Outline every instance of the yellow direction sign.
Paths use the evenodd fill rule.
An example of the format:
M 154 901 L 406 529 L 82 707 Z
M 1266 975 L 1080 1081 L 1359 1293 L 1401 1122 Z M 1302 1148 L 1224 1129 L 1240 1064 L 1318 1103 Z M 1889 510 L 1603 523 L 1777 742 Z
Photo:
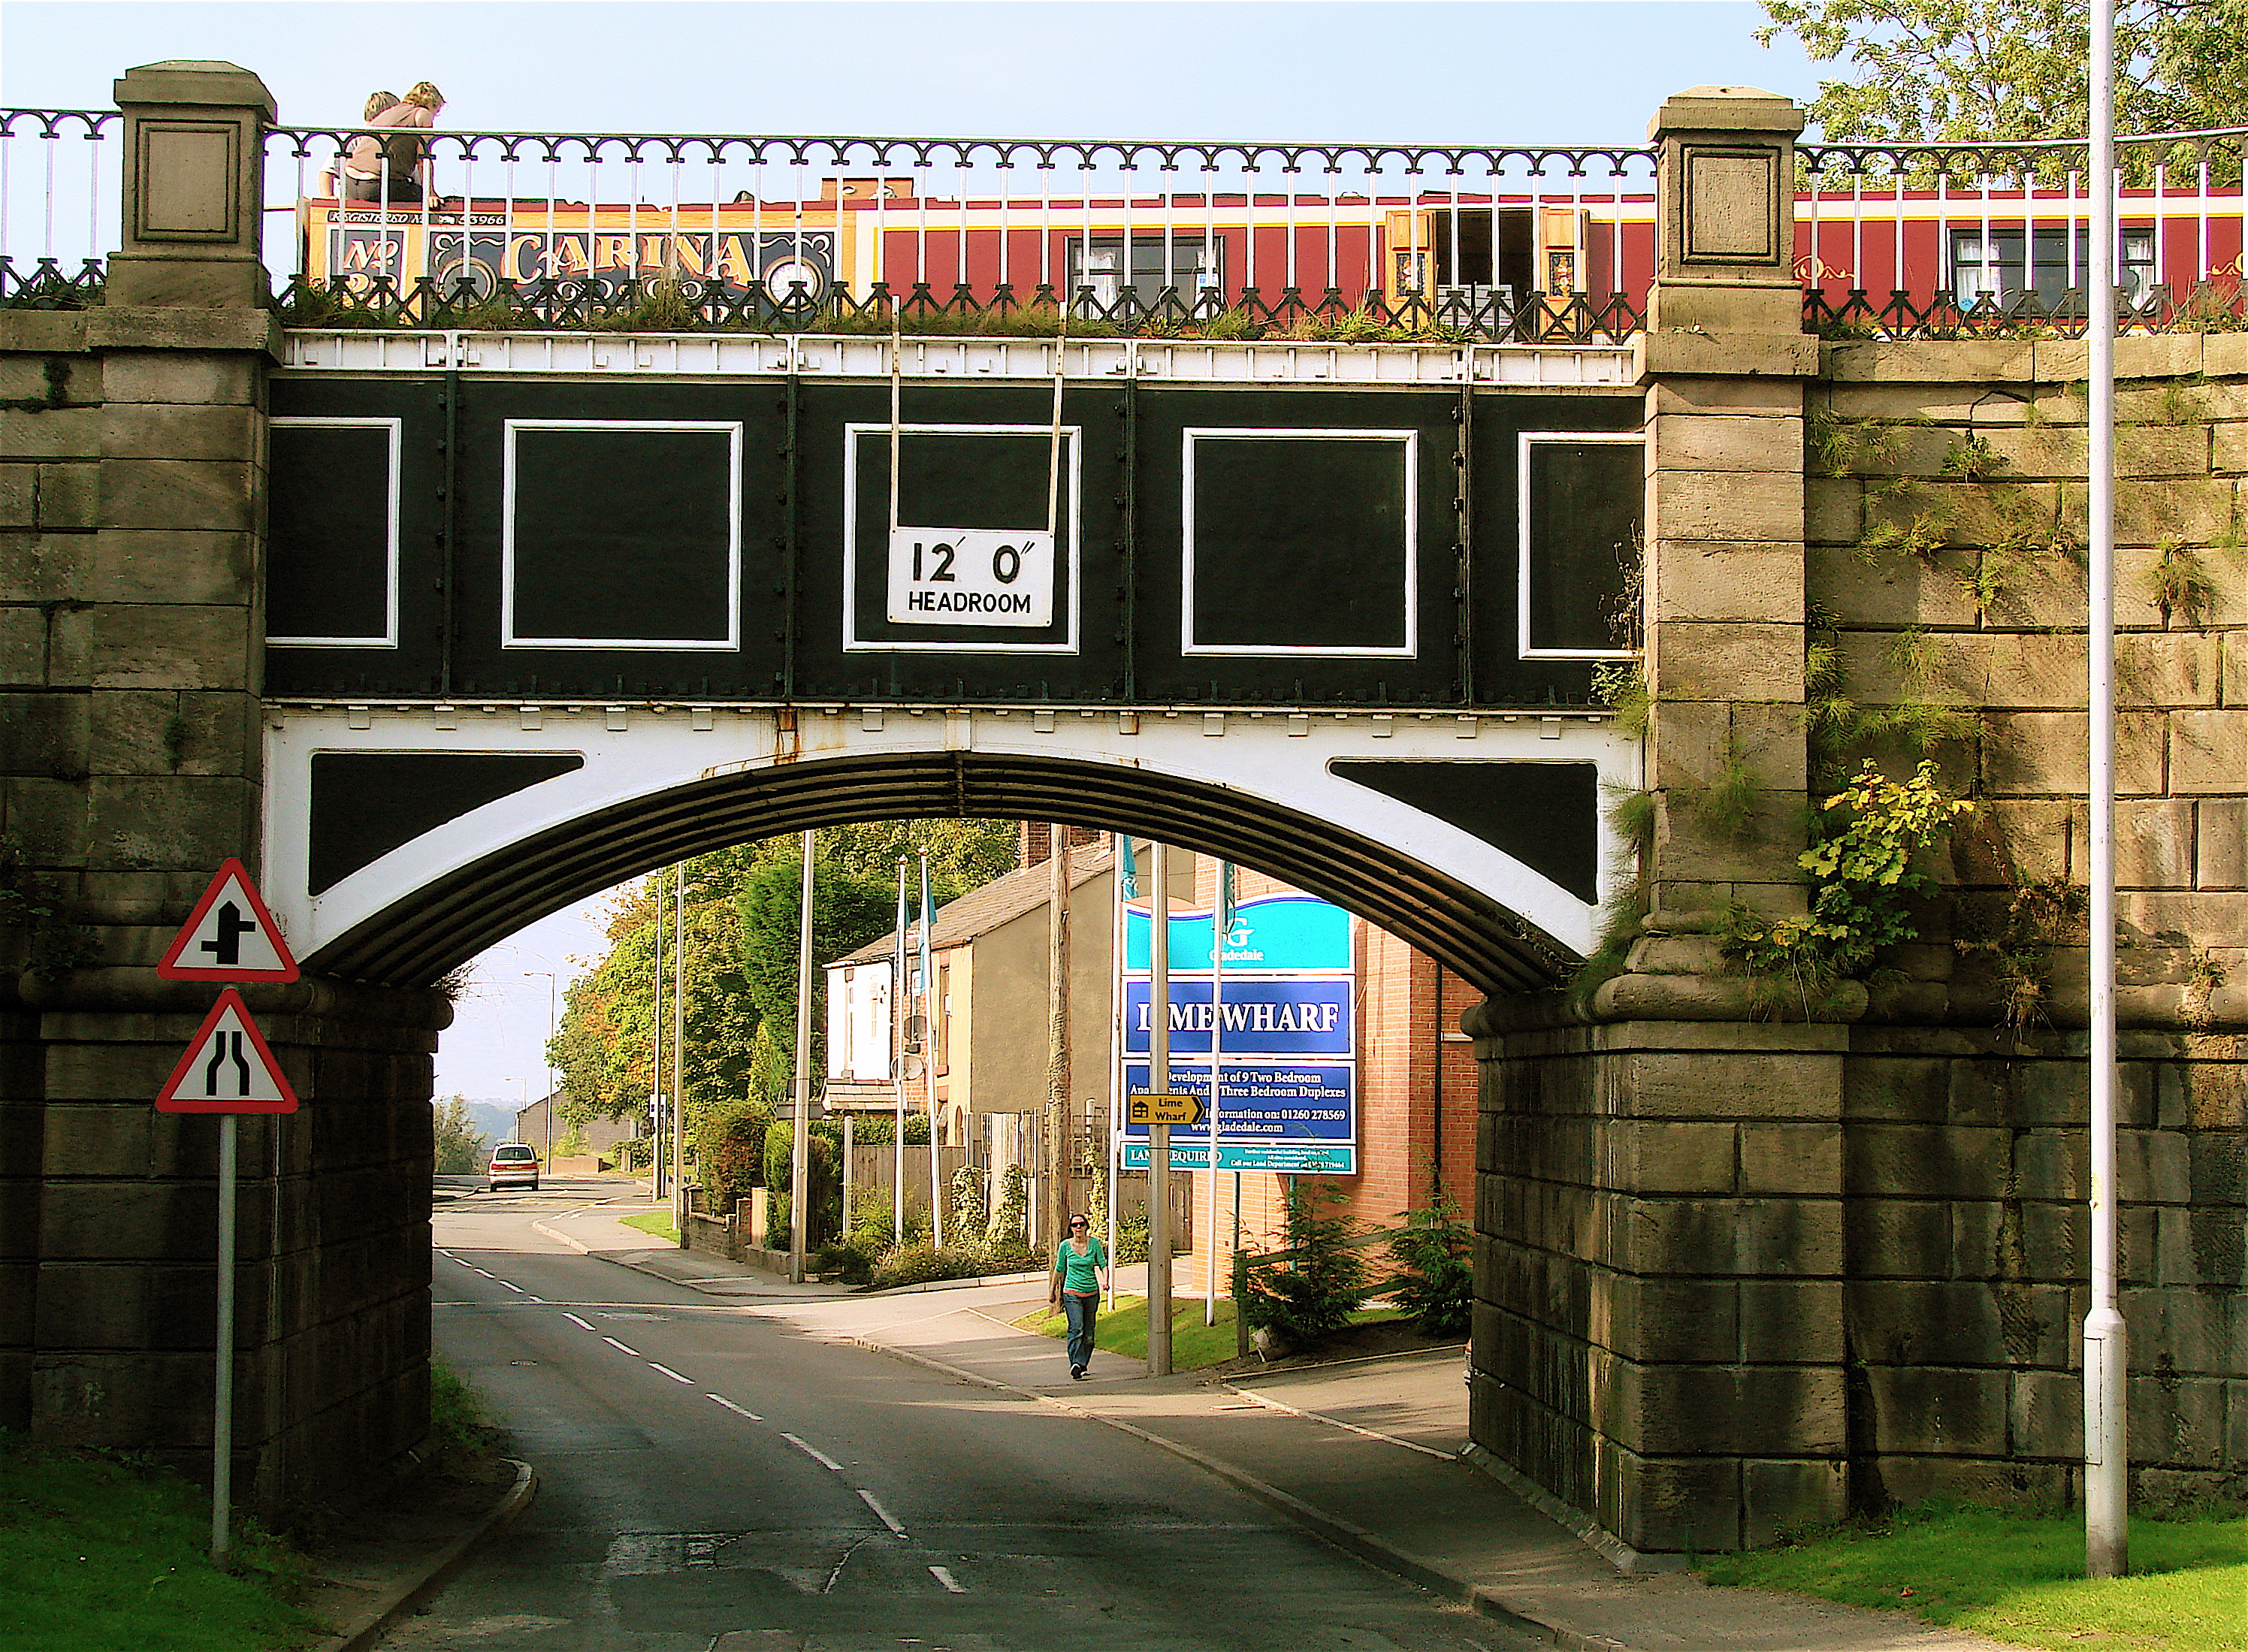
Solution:
M 1204 1106 L 1200 1097 L 1192 1094 L 1143 1093 L 1128 1095 L 1127 1104 L 1127 1123 L 1142 1125 L 1191 1126 L 1200 1121 Z

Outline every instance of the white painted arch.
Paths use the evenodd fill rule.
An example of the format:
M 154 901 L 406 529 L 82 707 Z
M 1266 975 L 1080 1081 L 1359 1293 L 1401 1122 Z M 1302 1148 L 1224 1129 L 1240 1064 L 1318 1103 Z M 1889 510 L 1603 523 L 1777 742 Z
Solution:
M 395 984 L 424 984 L 547 912 L 685 855 L 807 826 L 922 814 L 1044 819 L 1141 833 L 1251 866 L 1344 905 L 1421 947 L 1490 992 L 1553 982 L 1590 949 L 1618 870 L 1604 836 L 1598 901 L 1588 902 L 1471 833 L 1332 771 L 1338 760 L 1592 764 L 1606 792 L 1638 786 L 1640 751 L 1600 713 L 1218 711 L 1200 708 L 522 704 L 268 703 L 264 889 L 298 954 L 314 971 Z M 573 754 L 583 764 L 444 822 L 314 895 L 309 889 L 312 759 L 329 752 Z

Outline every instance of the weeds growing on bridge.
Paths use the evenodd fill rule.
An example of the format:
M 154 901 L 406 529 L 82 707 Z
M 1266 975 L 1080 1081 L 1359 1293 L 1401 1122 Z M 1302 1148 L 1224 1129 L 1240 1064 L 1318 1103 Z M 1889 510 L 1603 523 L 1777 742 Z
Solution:
M 1923 759 L 1910 779 L 1901 783 L 1888 778 L 1868 758 L 1851 782 L 1825 801 L 1814 841 L 1798 859 L 1811 884 L 1810 910 L 1801 917 L 1774 917 L 1743 906 L 1731 909 L 1724 932 L 1726 952 L 1774 988 L 1790 987 L 1807 1013 L 1827 996 L 1837 981 L 1862 974 L 1882 948 L 1913 938 L 1918 933 L 1909 903 L 1934 888 L 1933 881 L 1914 863 L 1922 851 L 1948 834 L 1955 819 L 1976 807 L 1969 799 L 1950 796 L 1937 783 L 1933 762 Z

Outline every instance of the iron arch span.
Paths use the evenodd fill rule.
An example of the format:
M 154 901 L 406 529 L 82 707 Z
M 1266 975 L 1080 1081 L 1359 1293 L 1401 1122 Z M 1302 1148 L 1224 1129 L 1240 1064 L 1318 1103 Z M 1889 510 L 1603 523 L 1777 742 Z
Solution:
M 513 708 L 370 709 L 300 707 L 278 718 L 267 738 L 267 891 L 314 971 L 388 986 L 423 986 L 539 916 L 655 867 L 751 839 L 871 819 L 949 816 L 1045 819 L 1136 833 L 1256 867 L 1359 913 L 1425 951 L 1490 994 L 1552 985 L 1588 950 L 1614 868 L 1601 805 L 1604 791 L 1636 783 L 1637 750 L 1596 717 L 1494 716 L 1477 728 L 1450 714 L 1276 716 L 932 709 L 926 713 L 602 707 L 533 719 Z

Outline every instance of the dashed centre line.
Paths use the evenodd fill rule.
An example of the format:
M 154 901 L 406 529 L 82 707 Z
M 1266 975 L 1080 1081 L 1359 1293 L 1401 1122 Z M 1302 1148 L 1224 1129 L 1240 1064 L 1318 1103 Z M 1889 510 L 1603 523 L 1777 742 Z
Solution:
M 528 1294 L 522 1287 L 503 1278 L 495 1281 L 504 1287 L 519 1294 Z
M 948 1567 L 937 1565 L 930 1565 L 927 1568 L 938 1583 L 949 1592 L 956 1594 L 963 1594 L 968 1591 L 955 1578 Z
M 574 1313 L 565 1312 L 563 1317 L 581 1328 L 590 1332 L 595 1329 L 589 1322 Z
M 694 1380 L 683 1375 L 656 1361 L 647 1361 L 651 1368 L 680 1383 L 692 1385 Z
M 783 1432 L 781 1437 L 832 1471 L 844 1473 L 844 1466 L 793 1433 Z
M 763 1416 L 748 1410 L 733 1402 L 717 1394 L 706 1392 L 705 1397 L 711 1400 L 734 1413 L 753 1422 L 764 1422 Z
M 602 1340 L 611 1347 L 632 1357 L 643 1358 L 639 1352 L 614 1338 L 604 1336 Z
M 895 1536 L 902 1538 L 908 1535 L 906 1529 L 876 1498 L 871 1492 L 862 1488 L 854 1488 L 859 1497 Z

